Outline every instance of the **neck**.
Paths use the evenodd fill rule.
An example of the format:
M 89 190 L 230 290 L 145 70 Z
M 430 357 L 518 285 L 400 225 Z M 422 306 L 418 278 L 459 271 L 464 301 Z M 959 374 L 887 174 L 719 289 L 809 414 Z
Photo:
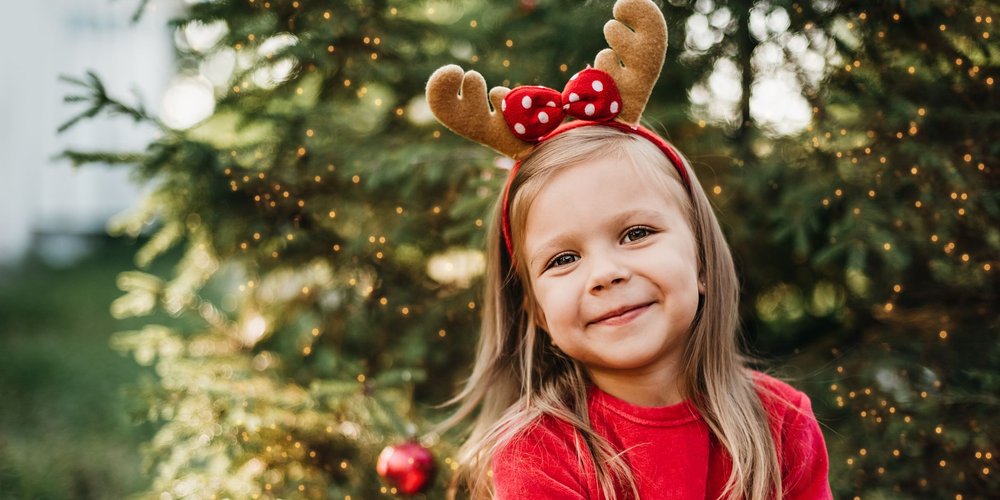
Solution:
M 637 406 L 650 407 L 659 407 L 673 405 L 683 401 L 687 398 L 678 368 L 675 363 L 651 369 L 621 370 L 605 370 L 589 368 L 588 373 L 595 385 L 605 392 L 617 398 Z

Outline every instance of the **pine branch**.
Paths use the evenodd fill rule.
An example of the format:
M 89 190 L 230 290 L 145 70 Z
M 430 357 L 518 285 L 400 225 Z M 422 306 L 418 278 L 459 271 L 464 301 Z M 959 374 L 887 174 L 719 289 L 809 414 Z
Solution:
M 64 96 L 64 102 L 68 103 L 79 102 L 88 102 L 91 106 L 61 125 L 57 130 L 60 134 L 82 120 L 93 118 L 103 111 L 112 116 L 117 115 L 122 115 L 130 117 L 136 122 L 146 121 L 160 126 L 159 121 L 148 112 L 138 96 L 140 102 L 135 106 L 131 106 L 109 96 L 105 87 L 99 77 L 92 71 L 87 71 L 87 79 L 85 80 L 64 75 L 59 78 L 66 82 L 85 89 L 84 93 Z
M 103 152 L 84 152 L 72 150 L 66 150 L 54 159 L 68 159 L 75 166 L 79 166 L 90 163 L 100 163 L 112 165 L 134 165 L 142 162 L 148 157 L 141 153 Z
M 137 24 L 145 12 L 147 7 L 149 3 L 149 0 L 139 0 L 135 10 L 132 15 L 130 20 L 132 24 Z

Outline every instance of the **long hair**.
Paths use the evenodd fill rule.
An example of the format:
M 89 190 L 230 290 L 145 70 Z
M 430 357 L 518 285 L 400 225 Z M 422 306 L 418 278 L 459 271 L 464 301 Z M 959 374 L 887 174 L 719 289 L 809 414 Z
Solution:
M 724 497 L 758 500 L 782 496 L 779 464 L 767 417 L 740 347 L 738 309 L 739 286 L 731 254 L 709 201 L 686 159 L 691 186 L 685 188 L 675 168 L 657 147 L 641 137 L 609 127 L 593 126 L 572 129 L 543 142 L 522 164 L 510 187 L 509 210 L 514 256 L 509 255 L 501 235 L 502 198 L 495 207 L 489 231 L 482 326 L 473 369 L 462 390 L 444 405 L 459 404 L 455 412 L 435 429 L 440 433 L 475 415 L 469 434 L 459 450 L 452 491 L 462 482 L 474 499 L 492 497 L 491 460 L 495 453 L 545 415 L 566 422 L 578 431 L 577 457 L 589 456 L 593 462 L 599 488 L 606 499 L 616 498 L 620 487 L 630 498 L 639 498 L 635 478 L 623 453 L 592 429 L 588 416 L 587 387 L 590 382 L 584 366 L 557 350 L 537 326 L 529 276 L 524 267 L 511 262 L 524 262 L 523 239 L 528 209 L 548 178 L 560 170 L 598 158 L 611 158 L 630 163 L 643 176 L 680 202 L 696 240 L 700 278 L 707 289 L 690 328 L 684 354 L 681 391 L 697 407 L 711 431 L 732 459 L 732 470 L 725 487 Z

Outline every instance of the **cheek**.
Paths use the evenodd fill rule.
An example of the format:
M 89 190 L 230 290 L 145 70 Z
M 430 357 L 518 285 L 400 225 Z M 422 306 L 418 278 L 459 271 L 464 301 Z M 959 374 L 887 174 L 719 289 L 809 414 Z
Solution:
M 535 313 L 540 326 L 551 333 L 550 327 L 558 328 L 561 325 L 572 320 L 576 310 L 575 303 L 573 299 L 574 295 L 566 291 L 562 291 L 558 288 L 541 286 L 535 288 Z

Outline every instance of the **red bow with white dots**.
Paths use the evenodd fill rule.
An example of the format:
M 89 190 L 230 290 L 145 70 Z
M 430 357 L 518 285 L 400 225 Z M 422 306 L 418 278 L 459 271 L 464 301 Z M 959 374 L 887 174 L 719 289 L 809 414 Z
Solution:
M 618 89 L 611 75 L 598 69 L 588 67 L 572 76 L 561 94 L 556 90 L 542 86 L 521 86 L 514 89 L 505 96 L 501 104 L 501 110 L 508 127 L 517 138 L 530 142 L 536 142 L 557 128 L 567 115 L 583 120 L 601 122 L 614 119 L 620 113 L 622 100 Z

